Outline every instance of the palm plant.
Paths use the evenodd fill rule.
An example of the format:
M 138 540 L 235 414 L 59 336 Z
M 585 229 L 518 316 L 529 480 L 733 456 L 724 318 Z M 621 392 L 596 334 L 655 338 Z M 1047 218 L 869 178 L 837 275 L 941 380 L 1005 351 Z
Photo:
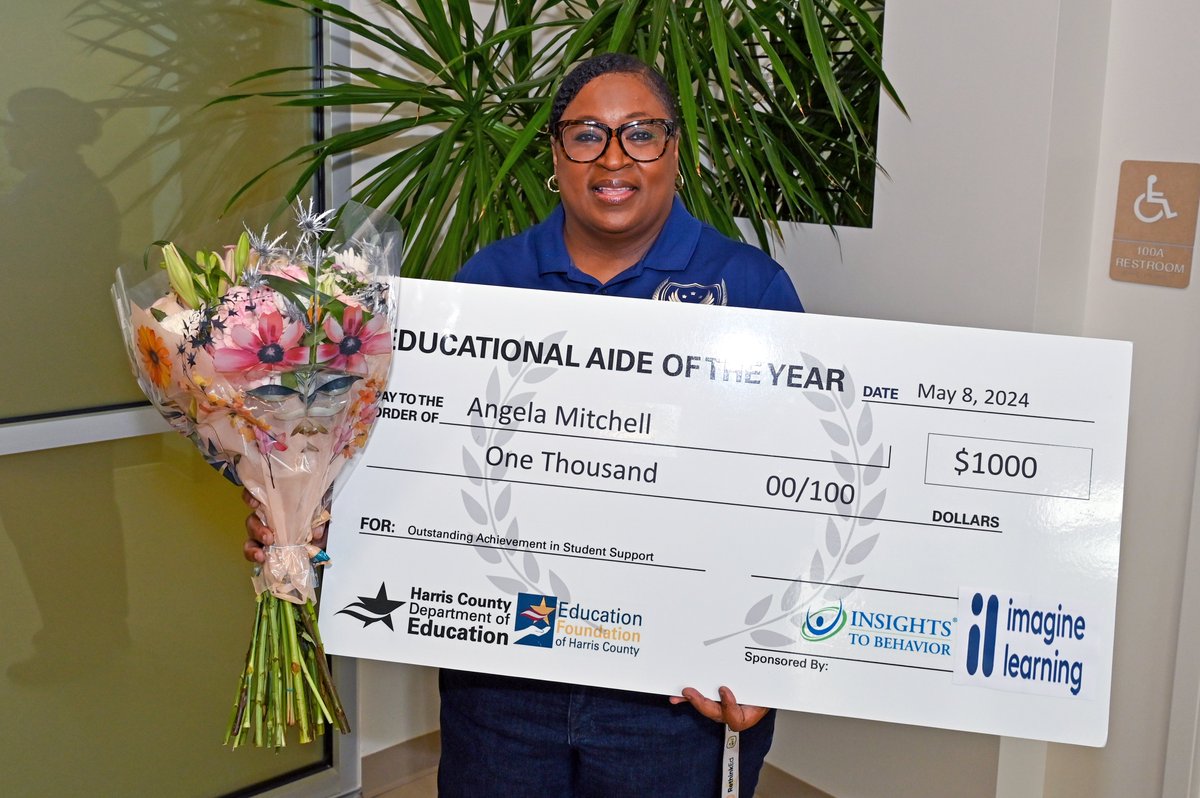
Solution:
M 628 51 L 659 67 L 678 92 L 683 125 L 681 167 L 688 176 L 681 194 L 693 213 L 729 235 L 740 236 L 735 217 L 747 216 L 763 248 L 787 220 L 862 224 L 868 217 L 875 170 L 874 126 L 880 88 L 897 99 L 880 66 L 882 5 L 864 0 L 497 0 L 481 19 L 473 15 L 470 0 L 376 0 L 387 21 L 373 21 L 326 0 L 259 0 L 321 17 L 379 52 L 390 70 L 331 65 L 326 85 L 231 95 L 224 100 L 264 96 L 292 106 L 378 109 L 379 119 L 296 149 L 265 171 L 287 164 L 302 165 L 288 199 L 304 191 L 313 175 L 334 157 L 389 142 L 391 152 L 356 181 L 354 199 L 396 215 L 406 233 L 405 275 L 447 278 L 480 246 L 514 233 L 546 215 L 557 201 L 544 184 L 552 169 L 546 128 L 554 86 L 575 61 L 598 52 Z M 250 83 L 310 68 L 298 66 L 263 71 L 241 81 Z

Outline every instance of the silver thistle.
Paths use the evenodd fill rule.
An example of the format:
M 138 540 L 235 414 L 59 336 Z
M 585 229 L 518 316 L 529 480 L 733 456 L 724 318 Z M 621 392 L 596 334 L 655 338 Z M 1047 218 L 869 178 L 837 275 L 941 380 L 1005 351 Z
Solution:
M 285 254 L 285 250 L 280 245 L 286 235 L 281 235 L 272 240 L 269 239 L 269 227 L 264 227 L 261 234 L 256 234 L 245 226 L 249 239 L 251 251 L 257 254 L 260 261 L 268 261 L 278 256 Z
M 297 201 L 296 212 L 296 225 L 300 232 L 300 238 L 297 247 L 303 249 L 310 239 L 314 241 L 319 238 L 320 234 L 333 230 L 327 224 L 336 213 L 336 208 L 318 213 L 315 209 L 315 200 L 310 198 L 306 209 L 302 201 Z
M 359 253 L 367 263 L 370 271 L 376 273 L 388 273 L 387 262 L 387 257 L 394 247 L 396 241 L 392 238 L 388 238 L 382 246 L 377 240 L 352 242 L 358 249 Z

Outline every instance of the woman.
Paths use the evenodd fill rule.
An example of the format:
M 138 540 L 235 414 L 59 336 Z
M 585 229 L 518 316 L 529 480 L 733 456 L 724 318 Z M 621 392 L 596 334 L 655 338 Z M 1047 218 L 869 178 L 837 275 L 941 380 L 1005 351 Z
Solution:
M 561 195 L 561 205 L 543 222 L 511 238 L 490 245 L 472 257 L 455 278 L 460 282 L 799 311 L 802 306 L 784 269 L 759 250 L 724 237 L 689 214 L 675 195 L 679 173 L 678 116 L 670 88 L 659 73 L 630 55 L 605 54 L 582 62 L 566 76 L 554 99 L 550 121 L 555 174 L 547 184 Z M 739 704 L 726 687 L 714 701 L 691 687 L 670 698 L 631 692 L 446 670 L 440 674 L 442 745 L 438 795 L 447 798 L 649 795 L 694 798 L 719 794 L 726 725 L 741 733 L 740 780 L 744 794 L 752 795 L 774 728 L 774 711 Z M 260 543 L 269 543 L 269 532 L 251 515 L 247 559 L 261 561 Z

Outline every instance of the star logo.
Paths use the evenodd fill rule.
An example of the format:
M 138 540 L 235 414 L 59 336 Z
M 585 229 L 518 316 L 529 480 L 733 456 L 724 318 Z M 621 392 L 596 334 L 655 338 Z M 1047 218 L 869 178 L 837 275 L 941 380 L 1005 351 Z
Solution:
M 542 596 L 539 605 L 531 605 L 524 610 L 521 615 L 529 619 L 533 623 L 542 623 L 549 624 L 549 616 L 556 610 L 555 606 L 547 605 L 545 596 Z
M 351 603 L 335 614 L 346 614 L 363 622 L 363 629 L 380 620 L 391 630 L 394 631 L 391 613 L 403 605 L 405 601 L 395 601 L 388 598 L 385 584 L 382 583 L 375 597 L 359 596 L 359 601 Z M 361 608 L 361 613 L 351 608 Z
M 552 648 L 555 628 L 550 616 L 557 610 L 558 597 L 535 594 L 518 593 L 514 622 L 515 638 L 512 643 L 519 645 L 547 648 Z

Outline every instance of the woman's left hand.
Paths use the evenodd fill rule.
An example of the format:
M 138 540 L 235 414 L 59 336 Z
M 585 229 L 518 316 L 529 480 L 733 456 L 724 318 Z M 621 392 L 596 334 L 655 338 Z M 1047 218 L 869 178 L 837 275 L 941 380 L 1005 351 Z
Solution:
M 680 696 L 673 696 L 669 699 L 672 704 L 689 703 L 700 713 L 711 720 L 728 725 L 731 730 L 741 732 L 753 726 L 769 713 L 769 708 L 738 704 L 733 693 L 728 687 L 722 686 L 719 690 L 719 702 L 707 698 L 694 688 L 685 688 Z

